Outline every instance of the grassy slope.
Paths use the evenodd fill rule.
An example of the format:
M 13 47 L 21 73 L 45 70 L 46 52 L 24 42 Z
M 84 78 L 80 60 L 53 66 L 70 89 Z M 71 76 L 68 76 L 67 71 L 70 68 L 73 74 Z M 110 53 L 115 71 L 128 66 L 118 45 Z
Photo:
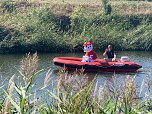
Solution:
M 119 1 L 111 0 L 110 3 L 114 9 L 114 10 L 119 11 L 122 13 L 133 13 L 137 14 L 141 13 L 139 14 L 151 13 L 152 11 L 152 2 L 145 2 L 139 1 L 141 2 L 131 1 L 132 2 L 128 1 Z M 93 6 L 98 9 L 98 7 L 101 7 L 102 5 L 102 4 L 101 0 L 43 0 L 43 2 L 40 0 L 40 3 L 46 3 L 44 2 L 51 4 L 62 4 L 66 5 L 64 4 L 79 5 L 86 5 L 91 7 L 92 6 Z M 34 0 L 36 1 L 38 0 Z
M 1 15 L 0 16 L 0 50 L 2 52 L 21 52 L 36 51 L 34 50 L 45 52 L 70 51 L 77 50 L 82 51 L 82 49 L 77 49 L 84 41 L 89 40 L 94 41 L 96 45 L 97 49 L 104 49 L 107 44 L 110 43 L 116 45 L 117 50 L 152 50 L 151 44 L 151 27 L 151 15 L 149 15 L 151 7 L 151 2 L 111 2 L 113 6 L 113 10 L 116 14 L 106 16 L 102 14 L 102 10 L 101 4 L 97 5 L 84 4 L 80 6 L 77 0 L 77 5 L 73 2 L 70 4 L 65 3 L 61 4 L 63 2 L 58 2 L 58 4 L 53 3 L 45 4 L 45 1 L 37 3 L 33 2 L 29 3 L 16 3 L 12 5 L 6 5 L 0 8 Z M 71 27 L 68 31 L 66 30 L 70 23 L 68 19 L 70 19 L 71 23 Z M 8 6 L 12 7 L 13 12 L 12 12 Z M 69 17 L 63 17 L 63 15 L 67 16 Z M 148 5 L 150 7 L 144 7 Z M 138 14 L 142 13 L 142 15 Z

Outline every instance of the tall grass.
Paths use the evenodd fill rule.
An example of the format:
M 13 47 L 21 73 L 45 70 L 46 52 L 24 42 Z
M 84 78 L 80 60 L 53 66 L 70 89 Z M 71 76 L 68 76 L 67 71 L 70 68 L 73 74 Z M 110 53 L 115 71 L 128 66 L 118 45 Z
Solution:
M 22 75 L 24 84 L 14 81 L 14 76 L 10 79 L 7 90 L 4 90 L 5 96 L 5 100 L 0 102 L 2 102 L 0 111 L 3 113 L 15 114 L 13 113 L 22 114 L 28 114 L 26 113 L 35 114 L 52 114 L 56 113 L 61 114 L 65 113 L 66 114 L 72 113 L 73 114 L 99 114 L 97 113 L 106 114 L 110 113 L 115 114 L 126 113 L 124 114 L 150 113 L 152 102 L 151 98 L 151 94 L 148 89 L 152 86 L 151 81 L 152 80 L 144 81 L 140 88 L 135 82 L 136 77 L 127 76 L 125 80 L 121 81 L 121 82 L 117 80 L 116 74 L 114 74 L 110 80 L 106 80 L 103 85 L 96 81 L 95 75 L 91 80 L 87 78 L 86 74 L 81 71 L 77 71 L 70 74 L 66 69 L 61 69 L 57 74 L 56 80 L 54 80 L 50 80 L 52 72 L 50 68 L 46 74 L 46 76 L 44 79 L 44 86 L 37 88 L 35 86 L 35 78 L 38 74 L 38 71 L 32 70 L 33 68 L 37 69 L 37 66 L 34 65 L 37 64 L 38 58 L 36 54 L 32 55 L 29 54 L 25 57 L 24 57 L 21 63 L 21 67 L 26 66 L 30 62 L 35 64 L 30 64 L 27 68 L 29 71 L 23 70 L 24 72 L 28 72 Z M 24 76 L 28 73 L 28 75 L 31 71 L 29 78 L 29 84 L 24 80 Z M 140 95 L 144 89 L 149 91 L 144 91 L 145 97 Z M 49 86 L 52 82 L 52 84 L 51 89 Z M 40 94 L 42 95 L 37 95 Z

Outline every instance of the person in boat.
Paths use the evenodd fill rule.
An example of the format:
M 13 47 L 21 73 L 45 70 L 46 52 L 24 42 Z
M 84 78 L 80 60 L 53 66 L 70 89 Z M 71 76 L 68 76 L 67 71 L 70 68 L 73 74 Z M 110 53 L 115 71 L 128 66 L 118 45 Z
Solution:
M 84 48 L 85 56 L 82 57 L 82 61 L 80 62 L 94 62 L 95 59 L 97 59 L 97 55 L 96 54 L 93 50 L 93 43 L 91 42 L 86 42 L 83 44 Z
M 103 59 L 105 59 L 105 60 L 109 62 L 111 61 L 115 62 L 113 61 L 117 61 L 115 52 L 114 51 L 112 47 L 112 45 L 108 45 L 108 48 L 106 48 L 104 53 L 103 54 L 104 57 L 108 57 Z

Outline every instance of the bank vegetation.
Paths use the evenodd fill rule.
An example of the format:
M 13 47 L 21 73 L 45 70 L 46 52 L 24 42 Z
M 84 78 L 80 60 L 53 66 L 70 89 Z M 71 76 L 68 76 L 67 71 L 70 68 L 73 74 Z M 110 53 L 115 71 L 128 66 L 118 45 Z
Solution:
M 152 49 L 152 14 L 152 3 L 145 1 L 111 1 L 105 0 L 93 2 L 91 0 L 87 3 L 83 1 L 75 2 L 70 1 L 66 0 L 55 2 L 53 3 L 49 1 L 26 1 L 8 1 L 0 2 L 0 53 L 12 53 L 39 52 L 73 52 L 82 51 L 82 44 L 86 41 L 90 41 L 94 42 L 95 50 L 103 50 L 109 44 L 113 44 L 116 50 L 147 50 L 151 51 Z

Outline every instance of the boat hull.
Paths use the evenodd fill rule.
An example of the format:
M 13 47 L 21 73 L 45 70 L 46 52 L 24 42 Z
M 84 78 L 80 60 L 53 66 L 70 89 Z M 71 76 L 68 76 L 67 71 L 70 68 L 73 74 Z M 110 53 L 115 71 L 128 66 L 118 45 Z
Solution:
M 103 59 L 97 59 L 93 62 L 81 62 L 82 58 L 66 57 L 57 57 L 53 59 L 54 64 L 61 67 L 64 67 L 69 70 L 79 70 L 84 69 L 84 71 L 91 72 L 136 72 L 139 68 L 143 67 L 138 64 L 134 62 L 108 62 Z

